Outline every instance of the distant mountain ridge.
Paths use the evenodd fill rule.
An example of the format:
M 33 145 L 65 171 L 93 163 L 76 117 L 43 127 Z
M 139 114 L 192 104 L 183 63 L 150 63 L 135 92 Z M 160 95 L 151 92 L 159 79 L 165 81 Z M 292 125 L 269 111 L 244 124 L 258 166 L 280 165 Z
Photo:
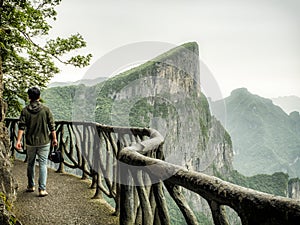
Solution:
M 245 88 L 241 88 L 232 91 L 231 95 L 223 100 L 216 101 L 211 103 L 212 113 L 220 120 L 223 125 L 226 124 L 226 128 L 230 135 L 233 143 L 234 157 L 233 166 L 241 173 L 249 176 L 262 173 L 271 174 L 279 171 L 288 173 L 292 177 L 300 177 L 300 117 L 298 112 L 294 112 L 289 115 L 284 112 L 279 106 L 273 104 L 272 100 L 260 97 L 251 93 Z M 226 107 L 226 116 L 224 117 L 224 111 L 220 110 L 222 105 Z
M 296 111 L 300 112 L 300 97 L 296 96 L 283 96 L 285 97 L 272 98 L 272 100 L 274 104 L 279 106 L 288 114 L 289 114 L 294 111 Z
M 108 77 L 97 77 L 99 78 L 91 79 L 83 79 L 75 81 L 58 82 L 53 82 L 48 85 L 48 88 L 55 87 L 60 87 L 74 85 L 84 84 L 86 86 L 93 86 L 104 81 L 108 79 Z

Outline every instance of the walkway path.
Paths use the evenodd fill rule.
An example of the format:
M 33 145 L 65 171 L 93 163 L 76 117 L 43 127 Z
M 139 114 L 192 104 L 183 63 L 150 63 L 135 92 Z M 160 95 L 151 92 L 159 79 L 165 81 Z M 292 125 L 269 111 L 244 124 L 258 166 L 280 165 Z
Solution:
M 91 184 L 87 181 L 83 181 L 78 177 L 72 175 L 56 173 L 53 169 L 48 169 L 47 191 L 49 195 L 45 197 L 38 197 L 38 191 L 31 193 L 27 193 L 26 190 L 27 183 L 26 168 L 27 164 L 21 161 L 16 160 L 14 165 L 13 172 L 18 183 L 17 199 L 14 205 L 17 218 L 21 221 L 23 225 L 100 225 L 104 224 L 109 225 L 114 225 L 118 224 L 118 217 L 112 216 L 113 210 L 104 200 L 99 200 L 92 199 L 95 190 L 89 188 Z M 38 175 L 38 170 L 36 170 L 36 175 Z

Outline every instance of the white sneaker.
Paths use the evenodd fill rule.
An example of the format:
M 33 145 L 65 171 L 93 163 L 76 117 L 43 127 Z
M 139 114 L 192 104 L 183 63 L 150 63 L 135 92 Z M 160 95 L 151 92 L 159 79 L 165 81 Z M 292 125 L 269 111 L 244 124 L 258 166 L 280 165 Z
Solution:
M 26 190 L 26 192 L 34 192 L 35 191 L 35 187 L 30 187 L 28 186 Z
M 42 197 L 46 196 L 49 194 L 45 191 L 47 190 L 39 190 L 39 196 Z

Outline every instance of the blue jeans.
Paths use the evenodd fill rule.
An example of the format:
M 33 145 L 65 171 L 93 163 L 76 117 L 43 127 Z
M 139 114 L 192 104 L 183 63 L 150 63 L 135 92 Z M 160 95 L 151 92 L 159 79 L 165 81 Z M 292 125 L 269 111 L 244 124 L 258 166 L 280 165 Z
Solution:
M 35 185 L 35 168 L 36 156 L 38 156 L 39 168 L 39 177 L 38 181 L 39 185 L 39 190 L 46 190 L 47 174 L 47 162 L 50 148 L 50 144 L 46 144 L 48 145 L 40 146 L 27 146 L 28 165 L 27 166 L 28 187 L 34 187 Z

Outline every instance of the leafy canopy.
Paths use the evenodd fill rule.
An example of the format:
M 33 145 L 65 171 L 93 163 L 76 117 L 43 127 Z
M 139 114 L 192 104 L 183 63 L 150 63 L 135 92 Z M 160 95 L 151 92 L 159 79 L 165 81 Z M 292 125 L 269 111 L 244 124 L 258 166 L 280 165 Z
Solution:
M 27 100 L 26 90 L 32 86 L 37 86 L 43 89 L 52 77 L 60 71 L 55 63 L 69 64 L 78 67 L 83 67 L 88 65 L 92 56 L 89 54 L 85 56 L 71 54 L 74 50 L 85 47 L 86 43 L 80 34 L 76 34 L 66 38 L 47 39 L 43 37 L 48 37 L 51 26 L 48 21 L 56 20 L 57 13 L 54 8 L 60 4 L 61 0 L 0 0 L 0 64 L 1 76 L 0 83 L 3 78 L 3 99 L 7 102 L 8 106 L 7 116 L 17 116 L 21 108 L 20 99 Z

